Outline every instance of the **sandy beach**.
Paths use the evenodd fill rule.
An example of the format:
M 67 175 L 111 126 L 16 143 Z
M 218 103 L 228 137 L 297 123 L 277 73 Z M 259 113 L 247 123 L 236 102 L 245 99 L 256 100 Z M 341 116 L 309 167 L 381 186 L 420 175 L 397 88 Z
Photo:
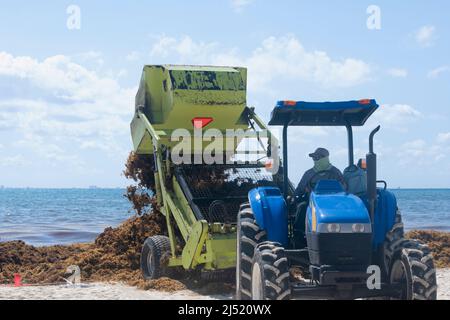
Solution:
M 0 299 L 89 300 L 170 300 L 233 299 L 232 284 L 220 282 L 202 282 L 193 274 L 179 275 L 173 279 L 165 278 L 146 282 L 142 277 L 139 265 L 141 246 L 145 239 L 151 235 L 164 233 L 161 215 L 156 214 L 130 218 L 117 228 L 108 228 L 98 236 L 95 242 L 90 244 L 63 246 L 37 247 L 28 245 L 22 241 L 0 243 L 0 279 L 4 279 L 0 286 Z M 437 273 L 439 299 L 450 300 L 450 276 L 448 243 L 450 234 L 446 233 L 416 231 L 406 235 L 422 240 L 429 245 L 433 252 Z M 80 266 L 82 283 L 78 286 L 59 284 L 67 275 L 67 266 Z M 5 286 L 12 283 L 16 274 L 21 274 L 21 287 Z
M 224 295 L 203 295 L 190 290 L 183 290 L 171 293 L 154 290 L 141 290 L 134 287 L 122 284 L 94 283 L 90 284 L 82 284 L 74 286 L 70 285 L 48 286 L 12 287 L 0 287 L 0 300 L 229 300 L 233 298 L 232 294 Z M 450 300 L 450 269 L 438 269 L 437 273 L 438 285 L 438 300 Z
M 204 300 L 219 299 L 224 300 L 232 299 L 232 295 L 201 295 L 189 290 L 183 290 L 171 293 L 154 290 L 141 290 L 134 287 L 123 284 L 94 283 L 90 284 L 47 286 L 15 287 L 0 287 L 0 300 Z
M 438 292 L 438 300 L 450 300 L 450 269 L 446 268 L 448 269 L 438 269 L 437 272 Z

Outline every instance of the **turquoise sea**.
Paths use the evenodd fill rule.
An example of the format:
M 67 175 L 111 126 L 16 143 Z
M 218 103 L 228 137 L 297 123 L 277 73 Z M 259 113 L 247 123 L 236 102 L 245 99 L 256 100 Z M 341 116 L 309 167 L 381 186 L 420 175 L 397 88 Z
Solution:
M 37 245 L 65 244 L 91 241 L 108 226 L 116 226 L 134 214 L 128 201 L 123 195 L 126 190 L 120 189 L 16 189 L 2 188 L 0 192 L 0 241 L 23 240 L 30 244 Z M 397 197 L 406 229 L 432 229 L 442 231 L 450 231 L 450 189 L 401 189 L 393 191 Z

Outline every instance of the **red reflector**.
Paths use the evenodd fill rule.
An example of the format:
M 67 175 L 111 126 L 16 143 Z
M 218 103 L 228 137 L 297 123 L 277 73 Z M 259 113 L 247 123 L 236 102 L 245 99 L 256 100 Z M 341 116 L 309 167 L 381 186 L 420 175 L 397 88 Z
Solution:
M 367 105 L 371 104 L 371 99 L 361 99 L 363 100 L 359 100 L 359 104 L 363 105 Z
M 212 121 L 213 123 L 213 118 L 207 117 L 200 117 L 192 119 L 192 123 L 195 129 L 201 129 L 205 127 L 211 123 Z
M 289 101 L 284 101 L 284 106 L 296 106 L 297 104 L 297 102 L 295 101 L 287 100 Z

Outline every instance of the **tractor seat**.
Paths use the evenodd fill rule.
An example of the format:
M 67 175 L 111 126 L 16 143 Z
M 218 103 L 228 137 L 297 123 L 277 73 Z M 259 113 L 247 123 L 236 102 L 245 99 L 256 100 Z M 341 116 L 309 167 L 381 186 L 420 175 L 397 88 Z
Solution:
M 359 196 L 366 194 L 367 190 L 367 176 L 365 171 L 356 165 L 352 165 L 345 169 L 343 174 L 346 184 L 348 193 L 353 194 Z

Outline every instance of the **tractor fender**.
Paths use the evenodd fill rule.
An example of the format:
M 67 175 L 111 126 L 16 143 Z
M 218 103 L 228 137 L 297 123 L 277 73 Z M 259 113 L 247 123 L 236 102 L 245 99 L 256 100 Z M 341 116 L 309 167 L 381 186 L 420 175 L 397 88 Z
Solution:
M 266 231 L 268 241 L 277 242 L 287 247 L 289 243 L 288 236 L 288 212 L 285 200 L 279 188 L 269 187 L 259 187 L 251 190 L 248 195 L 249 201 L 255 217 L 256 222 L 261 229 Z
M 387 234 L 391 231 L 395 224 L 397 214 L 399 209 L 398 208 L 396 196 L 391 191 L 382 189 L 377 189 L 377 200 L 373 224 L 373 235 L 374 233 L 373 242 L 373 249 L 376 250 L 384 243 Z M 367 207 L 369 207 L 368 201 L 366 196 L 362 198 L 362 199 Z
M 374 232 L 374 247 L 376 248 L 383 244 L 387 234 L 393 227 L 395 223 L 396 216 L 398 209 L 397 204 L 397 200 L 394 194 L 388 190 L 378 189 L 378 196 L 377 203 L 375 211 Z

